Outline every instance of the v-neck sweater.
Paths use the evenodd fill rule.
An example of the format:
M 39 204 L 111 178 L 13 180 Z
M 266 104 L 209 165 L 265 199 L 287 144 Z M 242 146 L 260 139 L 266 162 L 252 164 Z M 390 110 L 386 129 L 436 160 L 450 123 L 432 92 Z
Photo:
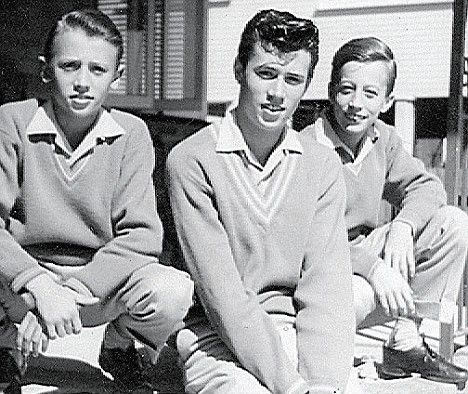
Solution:
M 70 273 L 69 284 L 83 292 L 90 292 L 97 297 L 105 297 L 113 291 L 135 270 L 145 265 L 157 262 L 162 246 L 162 227 L 157 215 L 152 175 L 154 164 L 154 151 L 147 127 L 142 120 L 132 115 L 116 110 L 104 110 L 98 122 L 101 129 L 115 128 L 122 131 L 109 130 L 98 137 L 83 150 L 78 172 L 66 167 L 67 163 L 56 140 L 58 133 L 54 128 L 54 120 L 42 117 L 44 125 L 36 125 L 33 133 L 28 128 L 38 112 L 44 110 L 36 99 L 6 104 L 0 107 L 0 182 L 0 272 L 11 284 L 14 291 L 18 291 L 32 278 L 45 272 L 41 265 L 50 263 L 65 266 L 76 266 Z
M 175 224 L 186 265 L 195 282 L 197 292 L 211 325 L 244 367 L 268 387 L 274 393 L 286 393 L 301 380 L 334 382 L 344 389 L 349 374 L 353 352 L 354 319 L 351 285 L 351 270 L 344 218 L 345 186 L 339 162 L 332 152 L 313 141 L 298 137 L 303 147 L 302 154 L 292 154 L 283 159 L 271 187 L 262 195 L 237 157 L 238 152 L 219 152 L 216 148 L 220 124 L 213 124 L 192 135 L 174 148 L 169 155 L 167 163 L 169 189 Z M 267 313 L 282 313 L 296 316 L 297 342 L 299 365 L 297 371 L 283 349 L 279 335 Z
M 428 172 L 421 161 L 408 153 L 405 149 L 401 139 L 395 131 L 393 127 L 378 119 L 374 126 L 376 137 L 372 143 L 368 135 L 367 140 L 369 148 L 360 152 L 353 162 L 349 160 L 349 155 L 345 152 L 340 157 L 338 137 L 334 138 L 326 137 L 334 134 L 331 124 L 323 112 L 315 123 L 305 128 L 300 134 L 308 136 L 329 147 L 336 149 L 335 154 L 341 159 L 346 183 L 347 195 L 346 219 L 350 242 L 362 235 L 365 236 L 380 225 L 381 221 L 380 212 L 382 199 L 387 201 L 399 210 L 394 220 L 399 220 L 410 224 L 415 235 L 419 233 L 438 209 L 446 204 L 446 196 L 442 183 L 435 175 Z M 351 259 L 354 272 L 365 277 L 369 276 L 380 257 L 371 254 L 357 243 L 351 242 Z

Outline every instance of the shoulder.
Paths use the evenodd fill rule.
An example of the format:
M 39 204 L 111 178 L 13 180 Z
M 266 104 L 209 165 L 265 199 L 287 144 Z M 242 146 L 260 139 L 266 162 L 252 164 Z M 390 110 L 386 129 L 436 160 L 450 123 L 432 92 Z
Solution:
M 341 162 L 336 152 L 331 148 L 323 144 L 317 140 L 317 129 L 322 126 L 316 124 L 322 120 L 319 118 L 315 123 L 304 128 L 299 134 L 299 138 L 304 149 L 304 156 L 311 166 L 316 166 L 316 168 L 327 167 L 329 162 L 334 166 L 341 167 Z
M 375 124 L 375 128 L 379 134 L 378 144 L 383 145 L 388 148 L 395 145 L 400 143 L 401 139 L 396 132 L 395 127 L 386 123 L 382 120 L 378 119 Z
M 8 121 L 9 120 L 13 122 L 18 125 L 22 125 L 25 129 L 34 116 L 37 111 L 39 107 L 39 103 L 37 99 L 28 99 L 28 100 L 12 102 L 4 104 L 0 107 L 0 114 L 2 122 Z
M 130 113 L 115 109 L 111 109 L 108 111 L 111 116 L 126 132 L 130 132 L 134 130 L 147 131 L 148 129 L 146 123 L 139 117 Z
M 173 148 L 169 154 L 168 159 L 169 163 L 201 160 L 201 159 L 215 154 L 216 134 L 216 125 L 208 125 L 196 132 L 179 143 Z

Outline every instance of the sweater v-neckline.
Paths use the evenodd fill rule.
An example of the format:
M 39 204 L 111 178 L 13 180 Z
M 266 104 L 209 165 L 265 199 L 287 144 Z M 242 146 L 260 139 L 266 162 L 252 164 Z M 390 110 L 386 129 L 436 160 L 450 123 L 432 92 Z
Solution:
M 246 201 L 246 205 L 251 207 L 256 216 L 265 224 L 270 223 L 274 215 L 278 209 L 286 194 L 297 162 L 292 154 L 286 155 L 283 160 L 280 166 L 279 173 L 274 176 L 264 195 L 254 183 L 248 171 L 243 164 L 241 159 L 236 153 L 231 153 L 223 155 L 227 167 L 233 177 L 236 188 L 240 191 L 240 195 Z

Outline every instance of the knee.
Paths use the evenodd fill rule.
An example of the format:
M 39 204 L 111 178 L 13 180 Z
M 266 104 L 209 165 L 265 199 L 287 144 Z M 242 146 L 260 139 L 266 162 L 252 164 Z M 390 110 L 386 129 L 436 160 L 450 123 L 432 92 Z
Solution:
M 441 216 L 444 223 L 443 228 L 445 232 L 446 236 L 450 237 L 457 246 L 468 250 L 468 215 L 462 210 L 454 206 L 446 206 L 438 210 L 436 215 Z
M 359 326 L 371 312 L 375 310 L 376 306 L 375 295 L 374 291 L 372 287 L 368 281 L 362 277 L 358 275 L 353 275 L 353 284 L 354 306 L 355 310 L 356 322 L 357 326 Z
M 159 266 L 156 270 L 147 269 L 152 272 L 148 272 L 139 279 L 133 289 L 134 295 L 130 297 L 127 306 L 130 313 L 134 318 L 147 319 L 151 319 L 156 318 L 176 322 L 182 321 L 191 305 L 193 300 L 194 285 L 188 274 L 170 267 L 163 267 Z

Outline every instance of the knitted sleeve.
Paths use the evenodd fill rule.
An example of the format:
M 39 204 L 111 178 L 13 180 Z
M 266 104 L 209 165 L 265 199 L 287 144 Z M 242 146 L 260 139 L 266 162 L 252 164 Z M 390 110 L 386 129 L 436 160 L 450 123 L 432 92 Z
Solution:
M 352 273 L 344 215 L 345 205 L 345 185 L 340 162 L 330 151 L 328 159 L 323 165 L 319 188 L 315 213 L 310 226 L 309 243 L 303 265 L 303 271 L 295 295 L 296 304 L 298 309 L 296 324 L 297 330 L 297 344 L 299 355 L 299 373 L 309 379 L 311 387 L 322 384 L 331 385 L 343 392 L 352 366 L 355 323 L 352 289 Z
M 6 278 L 8 282 L 12 283 L 13 290 L 17 291 L 22 285 L 36 276 L 45 272 L 39 265 L 37 261 L 21 247 L 11 235 L 7 229 L 11 214 L 16 200 L 19 196 L 20 192 L 20 184 L 22 160 L 22 144 L 17 127 L 26 127 L 17 123 L 21 121 L 27 125 L 27 119 L 24 113 L 19 114 L 21 119 L 15 121 L 15 109 L 17 108 L 15 104 L 10 104 L 0 107 L 0 246 L 0 272 Z
M 255 376 L 273 393 L 287 393 L 305 383 L 296 370 L 283 349 L 280 338 L 271 320 L 265 311 L 261 308 L 255 295 L 246 292 L 235 264 L 225 229 L 220 221 L 215 202 L 214 192 L 207 176 L 207 159 L 203 163 L 189 149 L 183 150 L 190 145 L 188 139 L 174 149 L 169 156 L 167 164 L 170 199 L 178 236 L 186 264 L 195 284 L 195 288 L 205 310 L 208 320 L 227 346 L 236 356 L 243 367 Z
M 393 205 L 401 209 L 395 219 L 407 222 L 412 226 L 415 232 L 422 229 L 438 208 L 446 204 L 446 195 L 441 181 L 434 175 L 425 170 L 423 163 L 406 152 L 400 139 L 393 131 L 390 136 L 386 151 L 387 157 L 387 171 L 383 197 Z

